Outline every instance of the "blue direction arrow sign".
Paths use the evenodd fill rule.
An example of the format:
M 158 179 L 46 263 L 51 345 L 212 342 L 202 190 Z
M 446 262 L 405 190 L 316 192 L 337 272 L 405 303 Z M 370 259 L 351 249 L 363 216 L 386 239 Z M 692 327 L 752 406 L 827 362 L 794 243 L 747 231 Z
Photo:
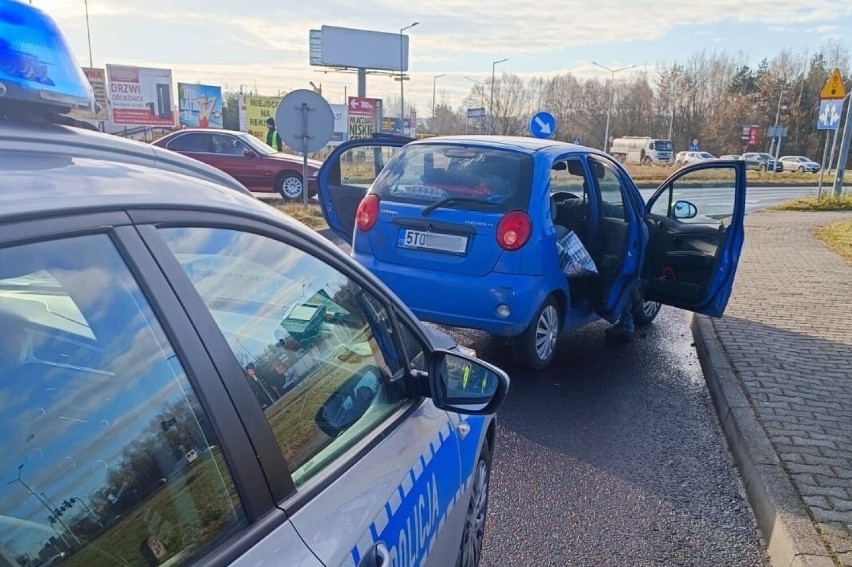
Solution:
M 533 116 L 530 122 L 529 128 L 532 135 L 538 138 L 548 138 L 556 131 L 556 120 L 552 114 L 544 111 L 540 111 Z
M 843 100 L 821 100 L 817 125 L 817 130 L 837 130 L 839 127 L 842 109 Z

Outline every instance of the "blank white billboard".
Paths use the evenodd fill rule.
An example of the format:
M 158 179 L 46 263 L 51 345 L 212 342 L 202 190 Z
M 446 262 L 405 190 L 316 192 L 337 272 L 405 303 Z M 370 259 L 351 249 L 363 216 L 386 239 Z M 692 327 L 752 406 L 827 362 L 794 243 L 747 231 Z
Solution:
M 318 51 L 315 44 L 318 37 L 312 35 L 312 44 L 311 64 L 325 66 L 359 68 L 405 72 L 408 68 L 408 36 L 404 34 L 380 32 L 323 25 L 321 29 L 321 45 Z M 320 62 L 316 61 L 318 54 Z

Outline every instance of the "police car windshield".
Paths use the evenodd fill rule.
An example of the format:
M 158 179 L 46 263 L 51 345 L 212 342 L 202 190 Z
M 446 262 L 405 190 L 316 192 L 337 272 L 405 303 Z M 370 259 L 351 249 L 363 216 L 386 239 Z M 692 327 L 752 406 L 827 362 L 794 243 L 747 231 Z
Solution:
M 252 149 L 261 155 L 268 155 L 276 153 L 274 149 L 260 141 L 250 134 L 243 134 L 239 135 L 240 140 L 241 140 Z

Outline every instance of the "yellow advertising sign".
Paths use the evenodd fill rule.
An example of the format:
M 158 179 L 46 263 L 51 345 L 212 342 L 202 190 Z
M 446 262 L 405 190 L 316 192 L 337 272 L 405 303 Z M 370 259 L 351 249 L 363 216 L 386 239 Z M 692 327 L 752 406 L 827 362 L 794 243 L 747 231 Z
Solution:
M 247 132 L 265 142 L 267 130 L 266 119 L 275 117 L 276 110 L 281 98 L 276 96 L 240 95 L 240 130 Z
M 92 87 L 95 100 L 95 111 L 91 112 L 82 110 L 75 110 L 71 112 L 71 116 L 83 120 L 107 120 L 108 116 L 107 109 L 106 79 L 105 70 L 96 68 L 82 67 L 84 73 L 89 82 Z
M 840 73 L 839 69 L 835 68 L 831 74 L 820 94 L 820 99 L 824 100 L 839 99 L 843 99 L 846 95 L 845 88 Z

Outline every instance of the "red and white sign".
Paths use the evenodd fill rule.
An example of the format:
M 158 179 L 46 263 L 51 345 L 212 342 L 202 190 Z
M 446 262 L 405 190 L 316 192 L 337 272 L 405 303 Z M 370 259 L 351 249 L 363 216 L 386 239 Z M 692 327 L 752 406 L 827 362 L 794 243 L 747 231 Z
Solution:
M 377 107 L 378 99 L 359 97 L 349 97 L 349 115 L 371 116 L 375 116 Z
M 375 132 L 379 131 L 376 125 L 381 124 L 382 105 L 380 99 L 360 97 L 349 97 L 348 104 L 348 140 L 371 138 Z
M 109 98 L 112 121 L 116 124 L 125 125 L 175 126 L 174 99 L 172 89 L 172 75 L 171 70 L 110 65 L 106 65 L 107 77 L 109 85 Z

